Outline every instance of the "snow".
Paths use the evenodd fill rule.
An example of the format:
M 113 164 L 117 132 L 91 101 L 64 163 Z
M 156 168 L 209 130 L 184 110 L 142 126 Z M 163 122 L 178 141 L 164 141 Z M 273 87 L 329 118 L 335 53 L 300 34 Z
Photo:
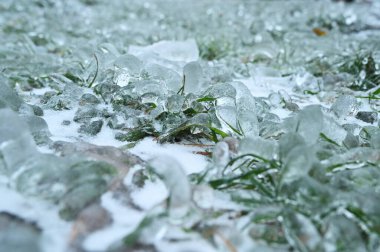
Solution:
M 178 144 L 160 144 L 156 142 L 152 137 L 148 137 L 138 143 L 136 146 L 129 150 L 131 153 L 136 155 L 146 161 L 152 158 L 163 155 L 168 155 L 172 157 L 178 161 L 182 166 L 187 174 L 196 173 L 201 171 L 205 169 L 207 165 L 207 158 L 199 154 L 194 153 L 198 151 L 202 151 L 202 149 L 198 147 L 190 146 L 186 146 Z
M 67 251 L 67 241 L 61 237 L 69 237 L 71 229 L 71 224 L 63 221 L 59 216 L 57 206 L 48 203 L 34 198 L 28 198 L 16 192 L 5 187 L 1 186 L 0 189 L 0 212 L 5 212 L 14 214 L 30 222 L 34 222 L 43 230 L 41 244 L 42 251 L 50 251 L 63 252 Z
M 44 112 L 43 119 L 47 122 L 50 133 L 51 132 L 52 136 L 52 140 L 62 140 L 67 141 L 74 142 L 78 136 L 77 130 L 79 129 L 79 124 L 72 122 L 70 125 L 66 126 L 62 125 L 62 121 L 67 120 L 71 121 L 74 117 L 75 113 L 74 109 L 70 110 L 64 110 L 60 111 L 50 110 L 44 110 Z
M 169 192 L 162 181 L 161 180 L 157 180 L 153 182 L 148 180 L 147 182 L 146 180 L 144 187 L 136 190 L 131 193 L 131 196 L 133 203 L 145 210 L 148 210 L 152 208 L 156 205 L 163 202 L 169 195 Z
M 101 205 L 111 214 L 113 221 L 112 225 L 96 232 L 92 234 L 84 241 L 83 246 L 86 250 L 91 251 L 105 251 L 111 245 L 116 242 L 118 242 L 127 234 L 133 231 L 144 217 L 144 213 L 131 208 L 127 208 L 118 201 L 114 199 L 111 192 L 107 192 L 102 196 L 101 201 Z
M 76 109 L 72 109 L 70 110 L 64 110 L 60 111 L 50 110 L 44 110 L 44 114 L 43 119 L 47 122 L 49 130 L 52 135 L 51 139 L 55 141 L 62 141 L 75 142 L 79 140 L 85 141 L 95 145 L 104 146 L 110 146 L 119 147 L 124 145 L 125 143 L 115 139 L 114 134 L 111 129 L 104 125 L 99 133 L 95 136 L 87 136 L 79 134 L 78 131 L 80 124 L 72 121 L 74 117 Z M 71 121 L 70 125 L 62 125 L 62 121 L 67 120 Z

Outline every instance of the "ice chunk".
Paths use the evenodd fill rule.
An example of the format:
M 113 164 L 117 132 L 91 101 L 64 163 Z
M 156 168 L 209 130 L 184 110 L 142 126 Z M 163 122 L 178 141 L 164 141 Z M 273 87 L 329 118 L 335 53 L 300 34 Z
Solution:
M 198 62 L 194 61 L 195 62 L 190 62 L 185 65 L 183 69 L 183 73 L 185 81 L 184 86 L 185 93 L 197 93 L 201 91 L 202 90 L 201 81 L 203 73 L 200 65 Z
M 344 118 L 350 115 L 355 114 L 358 108 L 358 104 L 355 97 L 350 95 L 343 95 L 338 98 L 335 103 L 331 106 L 331 110 L 340 118 Z
M 334 119 L 329 116 L 325 115 L 323 119 L 323 124 L 322 133 L 329 138 L 339 144 L 343 144 L 342 143 L 345 139 L 347 135 L 347 133 Z
M 132 55 L 128 54 L 124 54 L 116 59 L 114 63 L 115 68 L 114 83 L 115 83 L 120 86 L 123 87 L 128 85 L 130 81 L 138 79 L 140 76 L 143 64 L 139 59 Z
M 178 61 L 189 62 L 198 60 L 199 56 L 199 52 L 197 44 L 194 39 L 189 39 L 182 41 L 166 41 L 164 40 L 156 43 L 149 46 L 144 47 L 140 46 L 130 46 L 128 52 L 131 54 L 138 56 L 143 54 L 152 52 L 158 55 L 162 58 L 173 61 Z
M 95 95 L 88 93 L 86 93 L 82 95 L 79 101 L 79 105 L 83 106 L 88 105 L 95 105 L 100 103 L 100 101 Z
M 101 130 L 103 125 L 103 120 L 95 120 L 88 124 L 82 124 L 78 130 L 79 133 L 83 133 L 86 134 L 93 136 L 98 134 Z
M 371 146 L 376 149 L 380 149 L 380 129 L 379 131 L 374 133 L 371 137 L 370 142 Z
M 214 196 L 214 192 L 212 188 L 206 185 L 198 185 L 194 187 L 193 192 L 193 200 L 194 202 L 199 208 L 204 209 L 209 209 L 213 207 Z
M 0 251 L 34 252 L 38 252 L 42 250 L 40 242 L 41 234 L 42 230 L 34 223 L 22 219 L 15 215 L 4 212 L 0 213 Z
M 218 142 L 214 147 L 212 157 L 213 161 L 217 167 L 222 168 L 224 168 L 227 164 L 229 161 L 229 147 L 227 143 L 222 141 L 220 142 Z
M 33 136 L 37 144 L 41 144 L 46 143 L 50 141 L 49 136 L 50 138 L 51 134 L 48 128 L 48 126 L 46 122 L 43 118 L 37 116 L 31 115 L 29 116 L 21 116 L 21 117 L 27 124 L 29 128 L 29 130 Z
M 28 159 L 23 165 L 23 172 L 12 177 L 12 182 L 17 190 L 24 194 L 40 197 L 54 201 L 58 201 L 64 194 L 67 189 L 66 185 L 63 182 L 64 174 L 69 164 L 62 159 L 53 155 L 47 155 L 37 154 L 33 157 Z
M 310 143 L 316 142 L 320 137 L 322 132 L 325 136 L 339 144 L 343 142 L 346 137 L 347 133 L 334 119 L 327 115 L 323 114 L 323 113 L 319 105 L 311 105 L 306 107 L 295 116 L 288 118 L 284 121 L 284 125 L 288 132 L 296 132 L 302 136 L 306 140 Z
M 206 90 L 205 95 L 213 98 L 220 99 L 218 98 L 229 97 L 235 99 L 237 94 L 236 90 L 231 84 L 225 83 L 221 83 L 219 84 L 215 84 L 209 87 L 207 91 Z
M 280 94 L 276 92 L 271 93 L 268 97 L 268 99 L 271 105 L 276 108 L 281 107 L 282 103 L 282 98 Z
M 284 126 L 291 132 L 296 132 L 302 136 L 306 141 L 313 143 L 318 139 L 323 128 L 323 114 L 319 106 L 307 106 L 294 117 L 288 118 L 284 121 Z
M 30 132 L 35 133 L 35 132 L 46 131 L 48 132 L 48 126 L 46 122 L 43 118 L 36 116 L 21 116 L 21 117 L 27 124 L 29 128 Z
M 305 72 L 296 74 L 292 77 L 292 81 L 293 81 L 295 85 L 294 89 L 295 91 L 308 92 L 317 93 L 321 91 L 323 87 L 323 80 L 324 79 L 315 77 L 309 73 Z
M 236 90 L 231 84 L 225 83 L 219 83 L 221 84 L 216 84 L 212 85 L 204 92 L 204 96 L 213 98 L 217 99 L 217 105 L 222 106 L 236 106 L 236 94 L 237 94 Z
M 168 97 L 166 105 L 168 110 L 168 111 L 176 113 L 180 112 L 185 101 L 185 97 L 184 96 L 177 94 L 171 95 L 173 96 Z
M 143 64 L 138 58 L 132 55 L 126 54 L 120 56 L 114 61 L 114 65 L 116 69 L 121 69 L 126 70 L 129 74 L 134 75 L 139 75 L 142 68 Z
M 242 82 L 238 82 L 236 81 L 231 83 L 231 86 L 235 88 L 236 94 L 236 98 L 235 96 L 236 101 L 236 105 L 239 112 L 248 111 L 257 113 L 256 112 L 256 105 L 255 100 L 247 86 L 245 86 Z
M 305 141 L 299 134 L 295 133 L 287 133 L 283 135 L 282 135 L 279 141 L 279 154 L 281 159 L 284 159 L 289 154 L 292 149 L 298 146 L 304 145 L 305 143 Z
M 0 109 L 0 152 L 2 155 L 6 166 L 9 173 L 13 173 L 20 168 L 20 164 L 32 156 L 37 153 L 36 146 L 32 137 L 28 129 L 27 124 L 18 117 L 17 114 L 9 109 Z
M 92 118 L 97 117 L 101 115 L 101 111 L 93 107 L 85 107 L 81 108 L 77 108 L 79 109 L 75 112 L 75 115 L 73 119 L 76 122 L 83 122 L 88 123 Z
M 216 108 L 216 112 L 217 116 L 221 123 L 224 131 L 228 131 L 233 132 L 235 128 L 236 129 L 238 128 L 237 125 L 237 116 L 236 107 L 232 106 L 217 106 Z
M 12 109 L 13 110 L 17 111 L 22 104 L 22 100 L 12 88 L 8 85 L 8 81 L 4 78 L 0 78 L 0 109 L 4 107 L 8 107 Z
M 181 220 L 188 212 L 190 206 L 191 196 L 191 188 L 187 177 L 185 173 L 181 164 L 175 159 L 169 156 L 162 155 L 153 159 L 149 163 L 149 168 L 155 173 L 160 176 L 168 189 L 170 194 L 169 199 L 169 214 L 172 221 L 176 222 Z
M 278 92 L 281 97 L 282 101 L 284 101 L 286 103 L 291 103 L 292 101 L 291 96 L 285 91 L 287 90 L 282 89 L 278 91 Z
M 150 63 L 146 65 L 144 69 L 150 78 L 154 80 L 158 80 L 163 83 L 166 87 L 168 89 L 172 91 L 177 92 L 179 91 L 182 85 L 182 77 L 175 71 L 169 68 L 156 64 L 155 64 Z
M 255 112 L 253 111 L 247 111 L 249 110 L 238 113 L 238 117 L 239 129 L 241 130 L 244 136 L 249 137 L 253 137 L 258 136 L 260 131 L 259 127 L 259 123 Z
M 315 251 L 320 245 L 322 238 L 317 228 L 309 218 L 299 213 L 288 213 L 284 219 L 284 225 L 285 233 L 289 243 L 294 244 L 296 248 L 303 249 L 307 249 L 304 251 Z
M 266 140 L 259 137 L 248 137 L 243 139 L 240 143 L 239 148 L 239 153 L 244 154 L 254 154 L 266 159 L 269 160 L 277 159 L 278 157 L 278 146 L 277 142 L 270 140 Z
M 326 229 L 324 237 L 324 251 L 337 251 L 339 250 L 344 251 L 367 251 L 365 243 L 361 234 L 361 228 L 352 220 L 342 215 L 333 215 L 328 218 L 328 222 L 326 224 Z
M 113 81 L 115 84 L 121 87 L 123 87 L 127 86 L 130 82 L 132 78 L 132 77 L 128 71 L 123 69 L 119 69 L 121 70 L 116 70 L 115 73 Z
M 59 202 L 62 208 L 60 212 L 61 217 L 65 219 L 71 219 L 77 215 L 81 209 L 82 209 L 97 198 L 108 189 L 109 183 L 116 173 L 115 168 L 110 164 L 103 162 L 83 160 L 72 163 L 67 163 L 63 176 L 58 180 L 63 182 L 67 189 Z M 54 192 L 54 185 L 50 189 L 51 193 Z M 45 182 L 49 180 L 42 180 Z M 50 179 L 54 181 L 52 177 Z
M 284 161 L 284 165 L 281 171 L 281 185 L 289 184 L 307 175 L 313 166 L 316 161 L 315 155 L 311 148 L 308 148 L 304 145 L 299 145 L 291 150 L 288 154 Z
M 349 132 L 348 131 L 345 140 L 344 138 L 343 145 L 347 148 L 353 148 L 358 147 L 360 143 L 359 144 L 359 140 L 358 136 L 356 136 Z

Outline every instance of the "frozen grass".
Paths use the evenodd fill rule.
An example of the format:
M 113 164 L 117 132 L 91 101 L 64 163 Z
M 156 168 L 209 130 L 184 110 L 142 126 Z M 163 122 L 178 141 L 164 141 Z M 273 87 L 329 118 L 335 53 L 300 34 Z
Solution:
M 29 130 L 25 130 L 26 140 L 18 136 L 19 125 L 5 126 L 8 118 L 0 118 L 0 155 L 1 193 L 11 189 L 17 197 L 8 201 L 18 203 L 21 198 L 39 210 L 40 195 L 54 196 L 60 188 L 55 182 L 58 178 L 50 174 L 40 180 L 42 170 L 22 176 L 29 156 L 17 154 L 13 150 L 29 153 L 28 145 L 32 135 L 40 150 L 51 153 L 57 140 L 75 142 L 86 141 L 100 146 L 111 145 L 139 156 L 143 162 L 132 168 L 126 178 L 115 176 L 121 184 L 113 185 L 94 203 L 106 210 L 114 224 L 83 234 L 79 245 L 71 240 L 70 249 L 125 251 L 176 251 L 189 249 L 205 251 L 378 251 L 380 247 L 380 134 L 378 113 L 380 109 L 380 53 L 379 49 L 380 5 L 376 1 L 332 2 L 327 0 L 311 2 L 289 1 L 285 4 L 279 1 L 176 1 L 172 0 L 132 1 L 69 0 L 65 1 L 35 0 L 2 0 L 0 7 L 0 108 L 7 107 L 15 111 Z M 43 231 L 49 230 L 39 215 L 32 216 L 19 207 L 6 207 L 0 202 L 0 208 L 28 221 L 40 222 Z M 67 225 L 48 210 L 57 228 L 62 226 L 61 236 L 67 236 Z M 67 249 L 57 231 L 51 238 L 63 252 Z M 82 189 L 72 204 L 80 205 L 86 188 L 76 185 L 71 190 Z M 61 199 L 42 201 L 54 209 L 61 204 Z M 30 188 L 17 184 L 17 175 L 36 188 Z M 34 192 L 35 198 L 25 195 L 20 197 L 21 189 Z M 49 236 L 43 238 L 44 252 L 53 249 L 45 241 Z M 56 160 L 50 164 L 53 169 L 61 164 Z M 78 216 L 74 226 L 82 221 Z M 13 175 L 9 168 L 18 170 Z M 5 231 L 0 229 L 0 240 Z M 47 121 L 47 128 L 40 119 Z

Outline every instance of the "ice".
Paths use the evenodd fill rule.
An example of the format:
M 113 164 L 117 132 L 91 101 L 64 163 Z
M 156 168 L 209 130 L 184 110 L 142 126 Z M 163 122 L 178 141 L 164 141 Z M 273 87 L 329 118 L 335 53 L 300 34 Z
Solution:
M 272 106 L 276 108 L 280 107 L 282 102 L 282 98 L 280 94 L 276 93 L 271 93 L 268 98 L 269 101 Z
M 124 54 L 115 59 L 114 64 L 115 68 L 124 70 L 129 74 L 133 76 L 138 76 L 142 70 L 143 64 L 138 58 L 132 55 L 126 54 Z
M 6 168 L 8 173 L 11 174 L 15 172 L 20 169 L 22 163 L 37 153 L 36 146 L 32 137 L 28 129 L 27 124 L 18 117 L 16 113 L 8 109 L 0 109 L 0 153 L 2 154 Z
M 292 80 L 295 84 L 294 90 L 304 92 L 308 92 L 317 93 L 321 91 L 323 87 L 323 80 L 320 78 L 315 77 L 309 73 L 307 72 L 303 72 L 305 73 L 299 73 L 293 76 Z
M 296 132 L 309 142 L 313 143 L 318 139 L 323 129 L 323 114 L 319 106 L 307 106 L 297 114 L 297 116 L 289 118 L 284 121 L 285 127 L 291 132 Z
M 170 218 L 174 222 L 180 222 L 188 213 L 190 205 L 191 197 L 191 188 L 189 182 L 181 164 L 174 159 L 169 156 L 159 156 L 150 161 L 149 164 L 150 169 L 160 177 L 164 182 L 169 191 L 169 207 L 168 209 Z
M 357 224 L 352 220 L 344 216 L 340 215 L 334 215 L 330 217 L 329 216 L 327 228 L 325 235 L 324 242 L 324 249 L 328 251 L 335 251 L 339 249 L 345 250 L 356 251 L 365 251 L 367 250 L 364 242 L 360 234 L 360 230 Z M 342 237 L 342 231 L 345 234 Z
M 307 175 L 312 168 L 316 161 L 316 157 L 311 148 L 308 148 L 304 145 L 298 145 L 289 152 L 283 162 L 284 165 L 281 171 L 281 185 L 289 185 Z
M 144 69 L 150 78 L 154 80 L 160 80 L 164 86 L 160 88 L 162 88 L 162 92 L 166 92 L 164 91 L 164 87 L 174 92 L 178 92 L 180 89 L 182 85 L 183 79 L 177 72 L 171 69 L 161 65 L 150 63 L 148 63 L 145 67 Z
M 305 141 L 299 134 L 295 133 L 287 133 L 283 135 L 282 135 L 279 141 L 279 153 L 280 159 L 285 159 L 292 149 L 298 146 L 305 145 Z
M 17 190 L 22 193 L 28 195 L 36 196 L 56 202 L 63 196 L 67 188 L 63 180 L 65 170 L 68 163 L 61 159 L 53 155 L 45 154 L 47 155 L 41 155 L 35 154 L 35 156 L 30 158 L 23 164 L 22 171 L 20 174 L 16 174 L 12 179 L 12 183 Z
M 249 90 L 247 86 L 246 86 L 241 82 L 235 81 L 231 83 L 231 86 L 233 86 L 236 92 L 236 104 L 238 112 L 242 113 L 246 111 L 255 112 L 256 112 L 256 105 L 255 100 L 253 96 Z
M 140 94 L 143 103 L 152 103 L 157 104 L 158 97 L 161 95 L 165 94 L 168 90 L 159 81 L 155 80 L 140 80 L 135 83 L 135 91 L 139 96 Z
M 97 108 L 90 106 L 89 107 L 85 107 L 79 108 L 78 109 L 75 113 L 75 115 L 73 119 L 74 122 L 87 123 L 93 118 L 97 117 L 101 115 L 101 113 Z
M 86 134 L 92 136 L 97 135 L 101 130 L 103 125 L 103 121 L 101 120 L 96 120 L 89 123 L 90 124 L 85 124 L 81 125 L 79 129 L 78 128 L 78 132 Z
M 90 93 L 86 93 L 82 95 L 79 101 L 79 105 L 83 106 L 90 105 L 95 105 L 100 103 L 100 100 L 94 95 Z
M 12 214 L 6 213 L 0 213 L 0 251 L 34 252 L 38 252 L 42 250 L 39 242 L 41 235 L 41 229 L 36 225 L 18 217 Z
M 344 118 L 350 115 L 356 114 L 356 113 L 358 109 L 358 105 L 357 101 L 355 97 L 350 95 L 345 95 L 338 97 L 338 98 L 335 103 L 331 106 L 331 110 L 340 118 Z
M 172 112 L 177 113 L 183 110 L 182 109 L 182 108 L 185 101 L 185 97 L 177 94 L 168 97 L 166 106 L 169 112 Z
M 215 164 L 219 169 L 223 169 L 227 164 L 229 161 L 229 147 L 227 143 L 222 141 L 223 142 L 218 142 L 214 147 L 212 157 L 213 161 Z
M 237 125 L 237 114 L 236 107 L 234 106 L 217 106 L 216 109 L 216 113 L 218 117 L 219 118 L 224 130 L 232 132 L 233 130 L 238 128 Z
M 214 98 L 216 98 L 218 103 L 217 104 L 221 106 L 223 105 L 234 106 L 235 106 L 236 102 L 235 103 L 236 94 L 237 94 L 236 90 L 231 84 L 227 83 L 222 83 L 218 84 L 212 85 L 205 91 L 204 96 Z
M 311 105 L 306 107 L 302 110 L 295 116 L 285 119 L 284 125 L 289 132 L 296 132 L 302 136 L 307 142 L 312 143 L 316 142 L 321 136 L 323 134 L 330 139 L 339 144 L 343 144 L 342 143 L 346 137 L 347 133 L 332 117 L 327 114 L 324 114 L 319 106 L 315 105 Z
M 212 188 L 206 185 L 198 185 L 193 188 L 192 198 L 194 203 L 200 208 L 203 209 L 209 209 L 213 207 L 214 203 L 214 192 Z
M 51 136 L 51 134 L 48 129 L 48 126 L 46 122 L 43 118 L 36 116 L 32 115 L 30 116 L 21 116 L 21 117 L 27 124 L 29 128 L 29 130 L 33 136 L 37 144 L 42 144 L 47 143 L 50 141 L 49 136 Z
M 284 224 L 285 224 L 285 234 L 290 243 L 294 243 L 292 244 L 299 249 L 303 250 L 304 249 L 313 251 L 319 249 L 322 238 L 317 228 L 310 219 L 303 215 L 298 213 L 289 213 Z
M 380 149 L 380 129 L 379 131 L 375 133 L 371 136 L 371 141 L 370 139 L 371 145 L 372 147 L 376 149 Z
M 132 250 L 153 251 L 309 251 L 376 251 L 380 241 L 377 232 L 379 225 L 379 179 L 378 94 L 376 86 L 379 81 L 379 4 L 374 1 L 288 1 L 286 5 L 273 1 L 196 1 L 160 0 L 153 1 L 87 0 L 54 1 L 50 0 L 2 0 L 0 4 L 0 76 L 0 108 L 7 107 L 17 112 L 20 120 L 14 120 L 13 116 L 0 117 L 0 212 L 17 216 L 28 225 L 35 223 L 42 231 L 41 251 L 128 251 Z M 107 190 L 101 199 L 102 206 L 112 217 L 112 225 L 96 231 L 90 227 L 108 225 L 108 217 L 85 218 L 88 225 L 81 223 L 88 204 L 98 204 L 100 195 Z M 152 169 L 145 169 L 147 161 L 165 155 L 158 163 L 167 164 L 179 185 L 168 182 Z M 353 96 L 360 107 L 351 112 L 349 106 L 335 110 L 337 96 Z M 107 172 L 100 160 L 113 164 L 119 173 Z M 187 188 L 182 202 L 173 188 L 182 188 Z M 83 228 L 90 235 L 83 244 L 74 238 L 83 235 Z M 133 173 L 128 166 L 136 161 L 140 163 L 139 171 Z M 51 241 L 64 245 L 76 243 L 70 248 L 56 248 Z M 69 234 L 71 222 L 61 220 L 73 218 L 79 216 Z M 58 139 L 73 142 L 67 145 L 50 142 Z M 133 178 L 133 183 L 123 183 L 125 174 Z M 49 138 L 45 122 L 36 116 L 43 116 L 52 134 Z M 123 244 L 130 233 L 132 242 L 127 246 Z M 116 133 L 120 140 L 128 138 L 128 143 L 115 140 Z M 67 224 L 64 233 L 58 223 Z M 218 168 L 225 173 L 215 177 Z M 191 187 L 185 175 L 191 175 Z M 223 182 L 224 187 L 210 187 Z M 172 199 L 182 207 L 172 206 Z M 110 248 L 114 243 L 122 246 Z
M 256 112 L 247 110 L 247 111 L 240 112 L 238 115 L 239 128 L 240 128 L 245 137 L 254 137 L 259 135 L 259 123 L 256 114 Z
M 9 85 L 6 79 L 0 76 L 0 109 L 6 107 L 8 107 L 15 111 L 17 111 L 23 103 L 22 100 L 17 94 Z
M 120 69 L 115 71 L 115 75 L 113 80 L 115 84 L 121 87 L 124 87 L 128 85 L 132 79 L 132 77 L 129 72 L 123 69 Z
M 130 46 L 128 51 L 129 53 L 137 56 L 151 52 L 156 54 L 160 57 L 172 61 L 189 62 L 198 60 L 199 52 L 197 44 L 194 39 L 189 39 L 182 41 L 167 41 L 163 40 L 154 44 L 145 47 L 137 46 Z
M 198 62 L 194 61 L 195 62 L 190 62 L 185 65 L 183 69 L 183 74 L 185 82 L 184 83 L 184 89 L 185 93 L 198 93 L 203 90 L 202 89 L 202 81 L 201 83 L 203 73 L 200 65 Z
M 353 148 L 358 147 L 360 143 L 359 144 L 359 140 L 358 136 L 354 136 L 352 133 L 348 132 L 347 133 L 345 140 L 344 138 L 343 145 L 348 148 Z
M 239 147 L 239 153 L 242 154 L 254 154 L 259 156 L 265 159 L 270 160 L 277 159 L 278 157 L 278 146 L 277 142 L 270 140 L 263 139 L 259 137 L 248 137 L 241 140 Z
M 321 133 L 322 133 L 332 140 L 339 144 L 343 144 L 341 143 L 345 140 L 347 133 L 343 128 L 343 127 L 338 124 L 333 118 L 326 115 L 323 120 L 323 128 Z

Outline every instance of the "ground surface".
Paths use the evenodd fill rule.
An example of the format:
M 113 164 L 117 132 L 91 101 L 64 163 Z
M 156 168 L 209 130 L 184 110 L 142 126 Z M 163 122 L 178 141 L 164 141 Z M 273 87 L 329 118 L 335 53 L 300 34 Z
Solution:
M 1 0 L 0 9 L 0 251 L 315 251 L 380 251 L 380 245 L 380 90 L 380 4 L 376 1 L 246 1 L 240 0 L 218 1 L 205 0 L 193 1 L 163 0 L 148 1 L 94 0 Z

